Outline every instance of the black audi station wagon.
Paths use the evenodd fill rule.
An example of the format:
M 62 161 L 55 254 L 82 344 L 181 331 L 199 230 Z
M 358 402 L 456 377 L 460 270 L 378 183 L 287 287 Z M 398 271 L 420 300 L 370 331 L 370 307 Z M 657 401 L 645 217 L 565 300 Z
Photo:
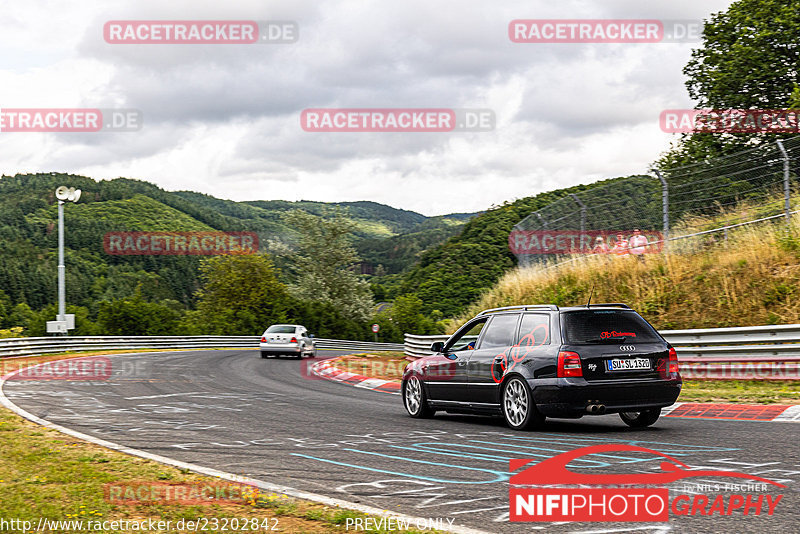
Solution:
M 540 425 L 546 417 L 568 418 L 615 413 L 630 427 L 650 426 L 658 419 L 661 409 L 675 403 L 682 386 L 676 351 L 645 319 L 627 305 L 614 303 L 561 308 L 554 305 L 527 305 L 485 310 L 466 323 L 446 341 L 433 343 L 431 350 L 434 354 L 409 363 L 404 372 L 401 392 L 405 407 L 412 417 L 432 417 L 436 411 L 501 415 L 512 429 L 524 429 Z

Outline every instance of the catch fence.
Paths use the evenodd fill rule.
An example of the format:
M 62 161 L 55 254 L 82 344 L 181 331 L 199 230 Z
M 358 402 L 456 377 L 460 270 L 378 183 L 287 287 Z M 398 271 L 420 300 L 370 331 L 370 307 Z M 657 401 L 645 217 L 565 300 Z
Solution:
M 634 230 L 639 229 L 648 240 L 647 252 L 657 252 L 680 248 L 684 250 L 712 241 L 726 239 L 728 230 L 745 225 L 787 219 L 799 211 L 793 210 L 800 167 L 800 135 L 687 166 L 619 179 L 610 180 L 567 195 L 532 213 L 515 225 L 509 237 L 509 246 L 522 267 L 564 255 L 607 251 L 604 247 L 611 249 L 621 241 L 629 242 Z

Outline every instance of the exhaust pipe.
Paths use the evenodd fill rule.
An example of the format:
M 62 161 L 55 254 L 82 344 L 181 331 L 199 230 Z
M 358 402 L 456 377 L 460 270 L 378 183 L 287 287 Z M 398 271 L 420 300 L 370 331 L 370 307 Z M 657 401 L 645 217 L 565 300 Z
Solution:
M 601 404 L 592 404 L 588 405 L 586 409 L 587 413 L 594 415 L 601 415 L 605 413 L 606 409 L 605 405 Z

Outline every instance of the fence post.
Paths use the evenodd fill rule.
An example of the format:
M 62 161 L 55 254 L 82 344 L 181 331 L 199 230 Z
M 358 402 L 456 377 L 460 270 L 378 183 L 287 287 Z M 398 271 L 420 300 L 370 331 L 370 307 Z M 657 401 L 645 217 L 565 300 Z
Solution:
M 587 208 L 585 204 L 578 198 L 576 194 L 570 193 L 569 195 L 576 203 L 580 208 L 580 218 L 581 216 L 580 224 L 580 228 L 581 232 L 584 232 L 586 228 L 586 216 Z
M 654 171 L 662 185 L 662 212 L 663 226 L 662 230 L 663 236 L 663 252 L 667 252 L 669 237 L 669 198 L 668 183 L 658 169 L 654 169 Z
M 783 176 L 785 204 L 785 216 L 787 225 L 790 224 L 791 217 L 790 212 L 791 212 L 790 191 L 790 160 L 787 152 L 781 140 L 777 140 L 776 143 L 783 157 Z

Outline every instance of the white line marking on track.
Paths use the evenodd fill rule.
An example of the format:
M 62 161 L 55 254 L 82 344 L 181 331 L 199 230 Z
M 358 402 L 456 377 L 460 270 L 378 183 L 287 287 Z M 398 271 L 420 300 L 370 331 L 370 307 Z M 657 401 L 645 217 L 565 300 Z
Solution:
M 144 396 L 132 397 L 128 397 L 124 400 L 139 400 L 161 398 L 180 396 L 193 395 L 203 394 L 203 392 L 188 392 L 186 393 L 177 393 L 156 395 Z

